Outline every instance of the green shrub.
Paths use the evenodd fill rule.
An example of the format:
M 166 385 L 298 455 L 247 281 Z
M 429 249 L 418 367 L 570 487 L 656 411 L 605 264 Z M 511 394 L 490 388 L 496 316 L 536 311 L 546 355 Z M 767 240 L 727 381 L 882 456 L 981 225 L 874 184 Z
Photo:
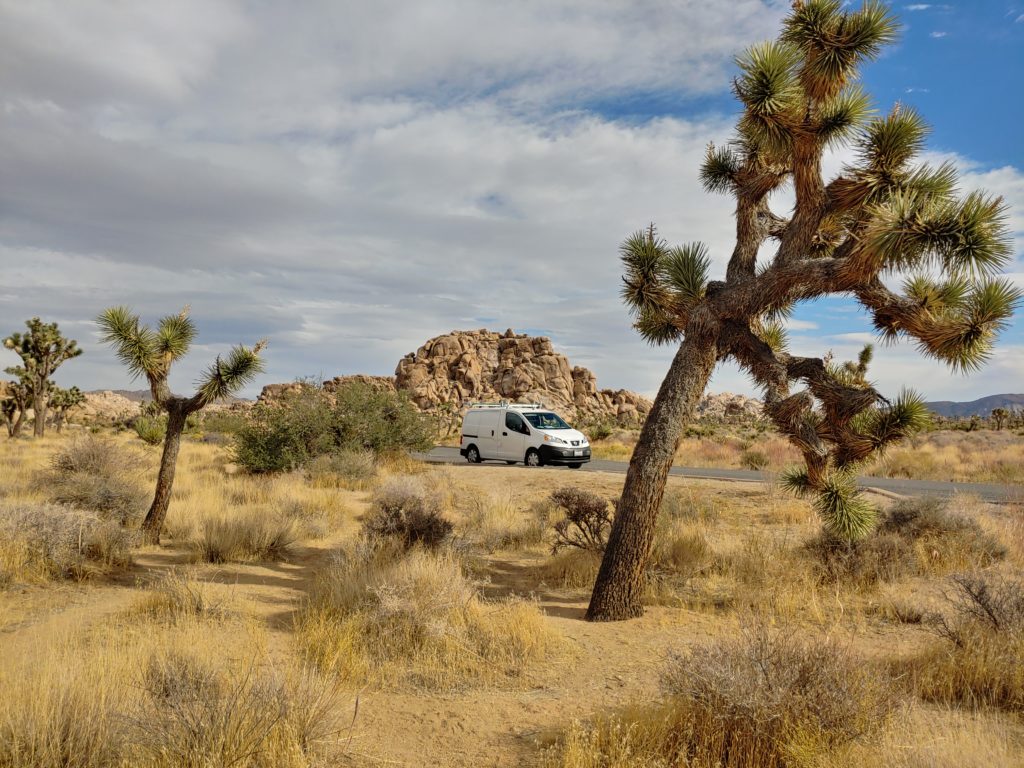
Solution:
M 154 417 L 147 416 L 140 416 L 133 421 L 133 428 L 137 435 L 145 442 L 151 445 L 156 445 L 161 444 L 166 434 L 167 422 L 167 417 L 156 416 Z
M 377 390 L 363 383 L 351 382 L 330 393 L 318 387 L 305 385 L 270 402 L 257 404 L 247 421 L 235 435 L 235 460 L 253 472 L 277 471 L 302 467 L 315 457 L 346 451 L 371 451 L 376 454 L 426 448 L 431 444 L 431 427 L 404 394 Z

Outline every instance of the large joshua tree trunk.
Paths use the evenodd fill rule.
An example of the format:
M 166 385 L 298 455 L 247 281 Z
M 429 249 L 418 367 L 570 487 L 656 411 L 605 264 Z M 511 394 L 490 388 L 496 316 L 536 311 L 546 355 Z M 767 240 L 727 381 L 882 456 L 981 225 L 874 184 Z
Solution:
M 48 402 L 47 394 L 43 390 L 45 387 L 45 383 L 41 386 L 37 384 L 35 393 L 33 399 L 34 423 L 34 437 L 44 437 Z
M 643 611 L 641 600 L 646 565 L 652 546 L 657 518 L 669 472 L 684 430 L 705 390 L 717 359 L 714 338 L 697 338 L 681 344 L 645 423 L 631 459 L 623 491 L 587 613 L 587 620 L 612 621 L 639 617 Z
M 160 544 L 160 536 L 169 505 L 172 491 L 181 436 L 188 416 L 187 410 L 177 403 L 168 407 L 168 421 L 154 499 L 141 527 L 143 532 L 144 542 L 155 545 Z

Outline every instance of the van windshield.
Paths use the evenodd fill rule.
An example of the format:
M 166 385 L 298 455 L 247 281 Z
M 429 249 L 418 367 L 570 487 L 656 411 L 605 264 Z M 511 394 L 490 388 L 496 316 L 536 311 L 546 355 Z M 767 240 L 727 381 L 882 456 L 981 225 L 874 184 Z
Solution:
M 534 428 L 543 429 L 570 429 L 571 427 L 556 414 L 551 412 L 535 412 L 533 413 L 524 413 L 523 415 Z

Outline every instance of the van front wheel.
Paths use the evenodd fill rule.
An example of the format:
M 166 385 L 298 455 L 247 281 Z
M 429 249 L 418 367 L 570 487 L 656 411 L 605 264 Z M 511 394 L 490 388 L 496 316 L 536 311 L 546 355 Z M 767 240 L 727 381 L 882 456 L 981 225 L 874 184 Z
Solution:
M 540 455 L 538 451 L 531 448 L 526 452 L 524 462 L 527 467 L 538 467 L 542 465 Z
M 472 445 L 467 448 L 466 454 L 466 458 L 469 463 L 481 463 L 481 458 L 478 450 L 475 445 Z

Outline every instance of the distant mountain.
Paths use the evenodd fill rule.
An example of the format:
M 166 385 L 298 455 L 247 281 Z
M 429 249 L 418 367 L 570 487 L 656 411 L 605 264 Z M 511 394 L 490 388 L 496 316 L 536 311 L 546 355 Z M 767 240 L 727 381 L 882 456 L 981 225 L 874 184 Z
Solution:
M 936 414 L 949 418 L 954 417 L 989 416 L 992 410 L 1000 407 L 1010 410 L 1024 410 L 1024 394 L 996 394 L 968 402 L 940 401 L 926 403 L 927 407 Z
M 134 402 L 149 402 L 152 398 L 150 390 L 146 389 L 138 390 L 94 390 L 85 394 L 98 394 L 102 392 L 111 392 Z M 217 402 L 225 403 L 244 402 L 248 402 L 246 398 L 230 397 Z

